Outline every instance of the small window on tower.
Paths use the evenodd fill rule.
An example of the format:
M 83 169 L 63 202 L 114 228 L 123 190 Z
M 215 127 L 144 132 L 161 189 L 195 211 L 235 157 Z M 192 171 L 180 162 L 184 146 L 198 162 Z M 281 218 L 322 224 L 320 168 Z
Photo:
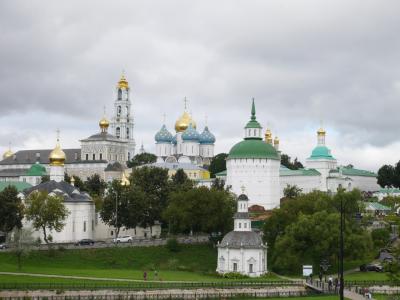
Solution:
M 118 100 L 121 100 L 122 98 L 122 90 L 120 89 L 118 89 Z
M 102 160 L 102 153 L 99 154 L 99 159 Z
M 129 139 L 129 128 L 127 128 L 126 131 L 126 138 Z
M 121 110 L 122 112 L 121 107 L 122 106 L 118 106 L 117 109 L 117 116 L 120 116 L 121 114 Z
M 93 154 L 93 160 L 95 160 L 95 154 Z
M 88 160 L 89 155 L 87 153 L 85 158 L 87 159 L 85 160 Z
M 118 126 L 116 129 L 116 134 L 117 138 L 120 138 L 120 129 Z

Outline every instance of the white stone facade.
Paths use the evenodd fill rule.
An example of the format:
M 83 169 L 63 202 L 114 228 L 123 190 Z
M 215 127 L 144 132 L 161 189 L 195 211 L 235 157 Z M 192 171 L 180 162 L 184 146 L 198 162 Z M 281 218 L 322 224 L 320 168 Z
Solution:
M 226 185 L 231 186 L 233 194 L 240 194 L 243 186 L 245 187 L 250 200 L 250 205 L 256 204 L 264 206 L 265 209 L 272 209 L 279 206 L 281 193 L 280 184 L 280 161 L 272 159 L 244 158 L 239 159 L 228 159 L 226 164 L 227 170 Z

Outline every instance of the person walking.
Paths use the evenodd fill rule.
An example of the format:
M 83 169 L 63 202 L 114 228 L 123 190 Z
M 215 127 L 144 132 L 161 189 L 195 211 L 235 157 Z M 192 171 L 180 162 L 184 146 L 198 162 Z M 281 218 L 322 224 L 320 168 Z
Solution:
M 144 281 L 148 280 L 147 279 L 147 273 L 148 272 L 144 271 L 143 276 Z
M 333 278 L 330 276 L 328 280 L 328 290 L 331 291 L 332 289 L 333 282 Z

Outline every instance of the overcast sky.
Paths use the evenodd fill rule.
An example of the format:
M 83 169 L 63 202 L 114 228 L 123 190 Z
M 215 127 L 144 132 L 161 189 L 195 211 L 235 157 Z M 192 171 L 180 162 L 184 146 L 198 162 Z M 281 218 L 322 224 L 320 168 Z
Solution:
M 61 130 L 62 148 L 80 147 L 79 140 L 99 131 L 98 122 L 106 105 L 108 117 L 112 116 L 116 84 L 123 69 L 130 84 L 135 122 L 135 137 L 139 148 L 142 141 L 146 150 L 154 152 L 154 135 L 161 126 L 165 112 L 168 129 L 172 131 L 176 120 L 183 112 L 183 97 L 189 98 L 189 108 L 201 131 L 207 114 L 209 129 L 217 136 L 216 152 L 226 152 L 243 137 L 243 127 L 249 118 L 251 98 L 256 100 L 257 118 L 264 127 L 268 125 L 281 141 L 281 151 L 305 161 L 316 143 L 316 132 L 322 119 L 327 131 L 327 144 L 341 165 L 351 163 L 358 167 L 376 171 L 383 163 L 393 164 L 400 159 L 399 111 L 400 107 L 400 0 L 322 1 L 285 0 L 269 1 L 114 1 L 9 1 L 0 1 L 0 150 L 5 151 L 10 140 L 13 150 L 54 147 L 57 127 Z

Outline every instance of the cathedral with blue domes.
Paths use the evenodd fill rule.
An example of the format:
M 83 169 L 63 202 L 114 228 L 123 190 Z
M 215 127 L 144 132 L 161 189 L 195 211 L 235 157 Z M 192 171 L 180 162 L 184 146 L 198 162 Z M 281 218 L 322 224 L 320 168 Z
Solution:
M 175 135 L 172 134 L 167 128 L 164 123 L 161 128 L 155 135 L 156 149 L 156 155 L 158 159 L 157 163 L 184 163 L 199 166 L 206 166 L 210 164 L 211 159 L 214 155 L 214 147 L 216 139 L 209 129 L 207 125 L 206 125 L 200 134 L 197 130 L 197 125 L 190 114 L 187 112 L 186 107 L 181 117 L 179 117 L 175 124 Z

